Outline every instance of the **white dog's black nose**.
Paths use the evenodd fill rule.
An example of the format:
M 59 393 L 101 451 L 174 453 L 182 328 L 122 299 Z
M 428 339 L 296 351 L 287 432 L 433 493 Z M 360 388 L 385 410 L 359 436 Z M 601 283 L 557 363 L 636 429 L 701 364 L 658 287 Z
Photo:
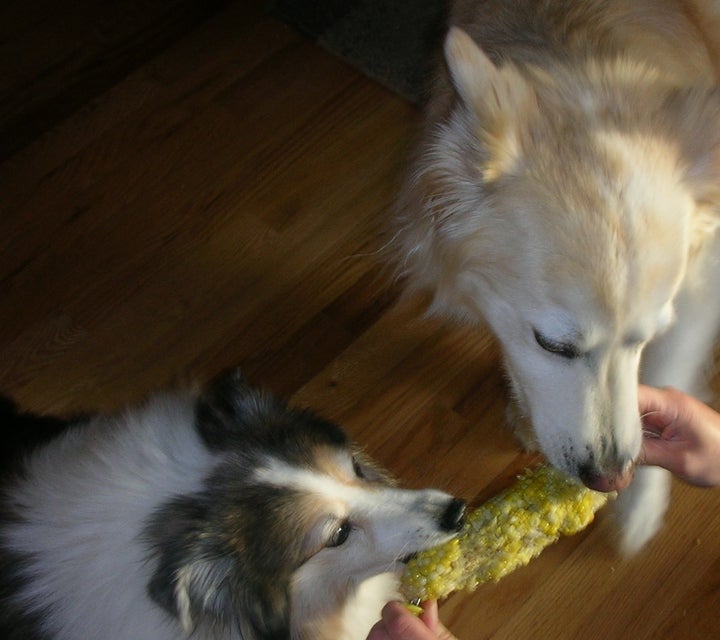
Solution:
M 451 531 L 459 531 L 464 526 L 466 513 L 466 504 L 464 500 L 455 498 L 450 501 L 441 517 L 440 525 L 444 530 Z

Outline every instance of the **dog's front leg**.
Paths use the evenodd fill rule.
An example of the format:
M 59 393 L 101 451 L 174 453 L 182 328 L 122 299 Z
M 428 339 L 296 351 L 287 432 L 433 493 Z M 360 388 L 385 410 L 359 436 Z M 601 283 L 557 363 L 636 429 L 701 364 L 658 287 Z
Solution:
M 641 467 L 636 470 L 634 479 L 630 486 L 619 494 L 618 498 L 612 506 L 619 521 L 619 546 L 622 553 L 628 556 L 634 555 L 650 541 L 661 528 L 670 497 L 671 474 L 660 467 Z

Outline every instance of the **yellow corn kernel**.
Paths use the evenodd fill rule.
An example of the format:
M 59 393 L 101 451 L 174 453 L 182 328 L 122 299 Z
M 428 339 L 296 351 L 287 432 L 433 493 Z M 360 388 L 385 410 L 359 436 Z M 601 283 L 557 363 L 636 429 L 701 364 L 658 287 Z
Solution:
M 498 580 L 517 568 L 526 564 L 562 535 L 569 535 L 579 532 L 592 522 L 595 513 L 607 500 L 608 495 L 587 489 L 578 482 L 548 465 L 541 465 L 522 474 L 516 483 L 472 512 L 458 537 L 443 545 L 419 553 L 409 561 L 402 578 L 402 593 L 408 601 L 435 599 L 459 590 L 472 591 L 482 583 Z
M 423 612 L 424 611 L 421 607 L 417 605 L 412 603 L 406 602 L 407 603 L 403 603 L 406 609 L 415 616 L 420 616 Z

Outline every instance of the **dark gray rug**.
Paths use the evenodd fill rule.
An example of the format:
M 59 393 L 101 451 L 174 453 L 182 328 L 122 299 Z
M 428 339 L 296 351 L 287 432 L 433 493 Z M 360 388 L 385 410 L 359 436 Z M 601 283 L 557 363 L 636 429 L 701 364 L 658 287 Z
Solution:
M 415 102 L 422 102 L 426 93 L 441 38 L 444 33 L 447 13 L 446 0 L 274 0 L 271 4 L 271 13 L 313 39 L 332 53 L 343 59 L 397 93 Z

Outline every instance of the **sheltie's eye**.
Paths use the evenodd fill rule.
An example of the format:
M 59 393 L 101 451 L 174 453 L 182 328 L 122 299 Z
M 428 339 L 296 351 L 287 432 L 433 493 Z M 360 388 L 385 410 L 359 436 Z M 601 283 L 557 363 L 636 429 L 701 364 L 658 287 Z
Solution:
M 343 521 L 333 533 L 326 545 L 328 547 L 337 547 L 343 545 L 348 540 L 352 527 L 351 523 L 348 521 Z

